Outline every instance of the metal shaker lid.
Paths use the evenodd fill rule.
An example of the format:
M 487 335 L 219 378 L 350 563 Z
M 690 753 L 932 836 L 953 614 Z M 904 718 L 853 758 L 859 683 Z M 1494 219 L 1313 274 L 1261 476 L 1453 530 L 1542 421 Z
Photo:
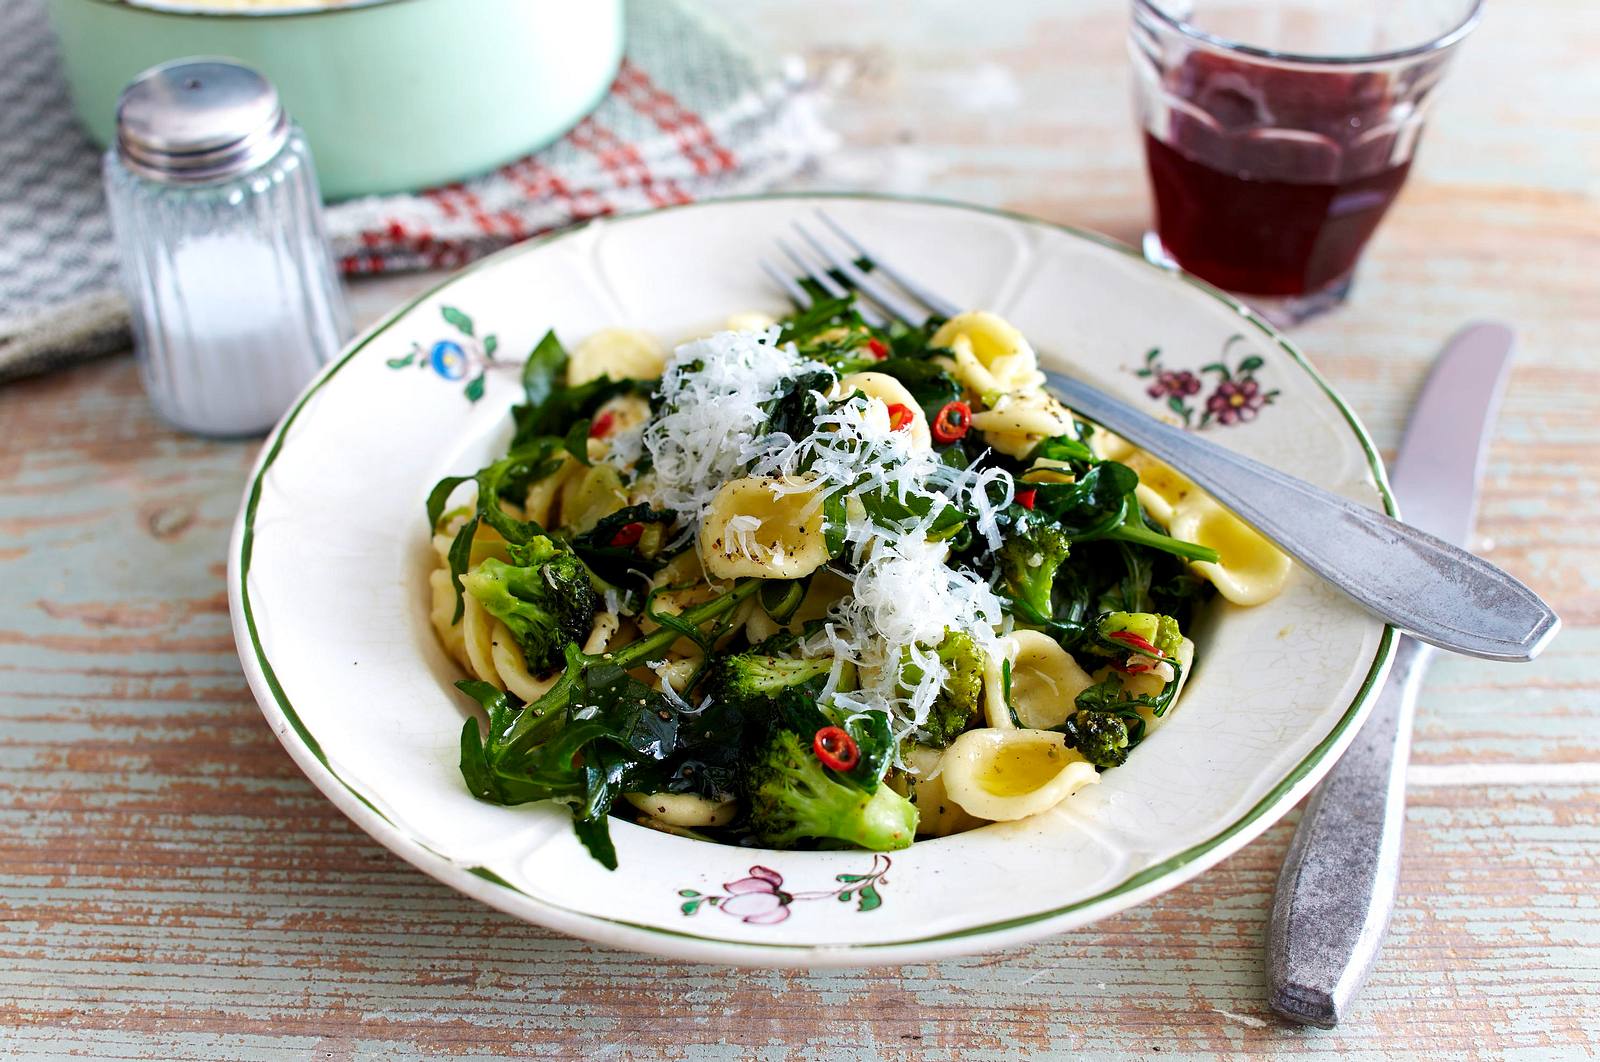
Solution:
M 239 176 L 268 161 L 282 149 L 288 137 L 289 123 L 274 86 L 258 72 L 225 58 L 201 57 L 174 61 L 146 70 L 124 89 L 118 101 L 116 143 L 119 158 L 133 173 L 164 183 L 204 183 Z

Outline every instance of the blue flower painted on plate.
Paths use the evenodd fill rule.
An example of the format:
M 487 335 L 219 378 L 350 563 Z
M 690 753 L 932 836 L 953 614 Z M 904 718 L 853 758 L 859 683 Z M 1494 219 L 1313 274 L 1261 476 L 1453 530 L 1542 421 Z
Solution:
M 468 357 L 460 344 L 450 340 L 440 340 L 435 343 L 429 353 L 429 359 L 435 372 L 442 377 L 449 380 L 459 379 L 466 375 L 468 367 Z
M 444 306 L 440 309 L 443 320 L 457 331 L 459 338 L 442 338 L 427 346 L 414 342 L 407 354 L 388 359 L 386 363 L 389 368 L 398 370 L 414 365 L 425 370 L 430 369 L 441 378 L 450 381 L 467 379 L 463 392 L 468 401 L 476 402 L 484 395 L 486 370 L 501 365 L 495 359 L 498 343 L 497 335 L 491 334 L 478 338 L 472 318 L 456 307 Z

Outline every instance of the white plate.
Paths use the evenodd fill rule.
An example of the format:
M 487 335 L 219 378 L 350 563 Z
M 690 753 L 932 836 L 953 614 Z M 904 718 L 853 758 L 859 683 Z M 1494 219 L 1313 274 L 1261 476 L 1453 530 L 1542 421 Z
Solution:
M 1390 505 L 1378 455 L 1354 416 L 1295 350 L 1258 319 L 1216 291 L 1151 266 L 1122 246 L 1032 219 L 952 204 L 853 197 L 772 197 L 693 206 L 611 220 L 501 253 L 463 272 L 370 329 L 310 386 L 264 448 L 233 534 L 229 591 L 240 658 L 265 715 L 299 766 L 345 813 L 392 851 L 449 885 L 524 919 L 609 944 L 685 958 L 777 967 L 898 963 L 998 948 L 1089 923 L 1170 889 L 1234 852 L 1280 816 L 1322 776 L 1352 736 L 1388 666 L 1394 632 L 1298 569 L 1280 598 L 1250 610 L 1215 603 L 1195 630 L 1200 657 L 1179 709 L 1124 765 L 1047 815 L 926 842 L 886 857 L 863 852 L 772 852 L 693 842 L 614 820 L 619 870 L 603 870 L 574 839 L 565 809 L 488 806 L 469 797 L 457 770 L 458 738 L 469 703 L 450 686 L 460 673 L 436 644 L 426 618 L 428 541 L 423 499 L 441 475 L 474 471 L 506 444 L 521 360 L 548 327 L 570 343 L 605 325 L 642 327 L 669 343 L 708 330 L 735 310 L 784 307 L 754 263 L 792 220 L 823 204 L 867 242 L 958 302 L 1003 313 L 1053 362 L 1154 410 L 1187 405 L 1196 428 L 1241 451 L 1373 507 Z M 1192 373 L 1201 391 L 1151 398 L 1152 368 Z M 1205 418 L 1206 402 L 1224 381 L 1220 359 L 1247 414 Z

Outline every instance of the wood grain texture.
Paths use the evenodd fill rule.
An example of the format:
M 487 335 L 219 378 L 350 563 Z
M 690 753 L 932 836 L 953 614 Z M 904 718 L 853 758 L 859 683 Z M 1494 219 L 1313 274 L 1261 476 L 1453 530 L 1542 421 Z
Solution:
M 224 589 L 225 540 L 256 445 L 187 439 L 154 419 L 126 358 L 0 389 L 0 1054 L 9 1057 L 336 1058 L 415 1056 L 737 1059 L 1325 1056 L 1356 1059 L 1588 1057 L 1600 1038 L 1600 687 L 1592 665 L 1600 644 L 1600 90 L 1591 61 L 1600 43 L 1600 7 L 1580 0 L 1495 3 L 1448 85 L 1409 187 L 1372 248 L 1352 305 L 1295 335 L 1390 449 L 1437 344 L 1465 318 L 1496 315 L 1517 322 L 1524 341 L 1485 482 L 1480 547 L 1549 596 L 1569 626 L 1542 660 L 1521 668 L 1448 658 L 1435 664 L 1420 708 L 1401 900 L 1390 939 L 1354 1020 L 1333 1033 L 1282 1026 L 1265 1011 L 1262 950 L 1269 899 L 1293 818 L 1192 884 L 1100 925 L 999 955 L 858 973 L 738 972 L 615 953 L 521 924 L 438 885 L 380 849 L 315 792 L 264 726 L 234 660 Z M 771 50 L 804 49 L 838 96 L 830 117 L 845 143 L 812 184 L 926 192 L 1010 207 L 1134 239 L 1148 206 L 1132 123 L 1121 3 L 879 3 L 717 0 L 715 5 Z M 430 278 L 399 278 L 357 290 L 357 305 L 369 318 Z

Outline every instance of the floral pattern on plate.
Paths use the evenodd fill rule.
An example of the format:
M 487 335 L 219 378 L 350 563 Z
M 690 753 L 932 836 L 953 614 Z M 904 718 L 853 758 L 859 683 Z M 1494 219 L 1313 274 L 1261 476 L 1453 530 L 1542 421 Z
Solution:
M 1265 363 L 1259 355 L 1248 355 L 1229 367 L 1230 349 L 1245 337 L 1235 334 L 1225 343 L 1219 360 L 1200 367 L 1198 371 L 1170 368 L 1164 360 L 1161 348 L 1153 348 L 1146 353 L 1143 366 L 1135 371 L 1136 376 L 1150 380 L 1145 393 L 1152 399 L 1164 399 L 1169 410 L 1181 417 L 1185 427 L 1203 429 L 1213 425 L 1229 426 L 1250 422 L 1264 407 L 1274 403 L 1281 391 L 1264 389 L 1256 375 Z M 1215 376 L 1210 393 L 1202 399 L 1197 398 L 1206 388 L 1206 376 Z
M 855 899 L 857 912 L 873 911 L 883 904 L 879 886 L 889 884 L 886 875 L 892 863 L 888 855 L 876 854 L 869 872 L 862 874 L 841 873 L 835 876 L 838 885 L 831 889 L 795 892 L 785 891 L 782 873 L 761 865 L 750 866 L 748 876 L 725 883 L 721 894 L 704 894 L 694 889 L 680 889 L 677 894 L 685 899 L 680 908 L 685 916 L 695 915 L 704 906 L 738 918 L 744 923 L 763 925 L 781 923 L 789 917 L 791 906 L 794 902 L 833 898 L 845 903 Z
M 431 369 L 437 376 L 449 381 L 467 379 L 463 392 L 469 402 L 477 402 L 484 395 L 486 371 L 500 364 L 494 360 L 499 344 L 494 333 L 478 338 L 472 318 L 455 306 L 441 306 L 442 318 L 457 331 L 457 336 L 438 339 L 426 345 L 413 341 L 407 354 L 387 359 L 387 368 L 399 370 L 415 365 L 425 370 Z

